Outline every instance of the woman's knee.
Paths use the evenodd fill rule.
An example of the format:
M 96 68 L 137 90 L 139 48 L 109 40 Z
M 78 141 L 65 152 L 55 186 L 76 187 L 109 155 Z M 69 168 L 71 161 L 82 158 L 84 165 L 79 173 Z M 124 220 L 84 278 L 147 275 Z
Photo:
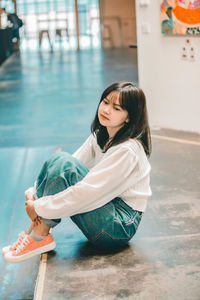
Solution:
M 75 172 L 76 170 L 76 166 L 74 163 L 74 159 L 69 153 L 65 152 L 61 152 L 57 153 L 54 153 L 47 161 L 47 167 L 46 171 L 47 173 L 48 181 L 57 180 L 58 178 L 63 176 L 63 174 L 67 174 L 71 172 Z
M 48 168 L 52 168 L 55 169 L 60 170 L 60 174 L 61 173 L 65 171 L 67 172 L 69 170 L 77 170 L 80 174 L 85 176 L 89 170 L 87 168 L 83 163 L 74 157 L 70 154 L 66 152 L 57 152 L 59 153 L 54 153 L 47 161 Z
M 65 160 L 69 160 L 73 158 L 72 157 L 69 153 L 65 152 L 57 152 L 53 154 L 47 159 L 47 162 L 46 160 L 47 165 L 55 163 L 55 161 L 65 158 Z

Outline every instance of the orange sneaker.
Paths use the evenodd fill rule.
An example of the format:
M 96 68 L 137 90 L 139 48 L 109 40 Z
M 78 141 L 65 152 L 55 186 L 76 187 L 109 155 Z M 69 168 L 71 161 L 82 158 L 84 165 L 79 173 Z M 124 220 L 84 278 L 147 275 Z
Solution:
M 18 238 L 16 242 L 15 242 L 11 245 L 5 246 L 7 247 L 2 248 L 2 255 L 6 255 L 4 254 L 7 253 L 9 251 L 15 251 L 17 246 L 22 242 L 23 238 L 27 235 L 25 231 L 23 232 L 21 232 L 18 236 Z
M 37 241 L 33 240 L 28 234 L 26 236 L 18 246 L 17 246 L 15 251 L 10 251 L 6 253 L 5 252 L 4 259 L 8 262 L 13 263 L 20 262 L 24 261 L 36 255 L 53 250 L 56 246 L 56 243 L 53 238 L 51 234 L 50 234 L 42 240 L 41 241 Z

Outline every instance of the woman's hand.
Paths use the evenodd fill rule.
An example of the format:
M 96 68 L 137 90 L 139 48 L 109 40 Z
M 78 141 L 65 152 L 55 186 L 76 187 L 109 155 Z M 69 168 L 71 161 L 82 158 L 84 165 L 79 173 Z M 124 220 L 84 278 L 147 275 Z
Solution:
M 34 222 L 37 220 L 38 216 L 36 212 L 35 213 L 34 205 L 34 201 L 32 200 L 27 200 L 25 203 L 26 207 L 26 211 L 31 220 Z

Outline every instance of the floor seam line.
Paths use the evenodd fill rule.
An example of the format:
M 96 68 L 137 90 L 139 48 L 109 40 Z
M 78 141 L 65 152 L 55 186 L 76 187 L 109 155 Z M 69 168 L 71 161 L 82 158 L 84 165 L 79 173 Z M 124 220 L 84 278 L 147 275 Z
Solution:
M 135 241 L 145 240 L 149 240 L 149 241 L 153 240 L 157 240 L 172 239 L 181 238 L 196 237 L 200 237 L 200 233 L 196 233 L 198 234 L 193 234 L 177 235 L 163 236 L 147 237 L 135 238 Z
M 34 297 L 33 300 L 42 300 L 43 297 L 44 283 L 46 271 L 47 261 L 47 253 L 43 253 L 42 255 L 41 253 L 40 259 L 39 268 L 37 277 L 36 282 L 34 293 Z
M 157 135 L 153 134 L 151 135 L 152 137 L 153 138 L 165 140 L 176 142 L 186 144 L 188 144 L 200 146 L 200 142 L 193 141 L 184 139 L 175 138 L 167 136 Z

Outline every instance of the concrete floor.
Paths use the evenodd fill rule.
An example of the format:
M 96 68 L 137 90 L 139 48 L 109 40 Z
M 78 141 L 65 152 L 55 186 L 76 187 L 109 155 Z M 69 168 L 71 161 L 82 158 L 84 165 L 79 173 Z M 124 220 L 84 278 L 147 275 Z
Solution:
M 101 299 L 182 300 L 200 300 L 200 232 L 200 200 L 199 185 L 200 135 L 163 129 L 153 131 L 153 153 L 151 158 L 152 172 L 151 180 L 153 195 L 149 200 L 148 207 L 136 236 L 127 247 L 117 253 L 100 253 L 90 245 L 82 234 L 69 219 L 65 220 L 52 231 L 58 247 L 48 255 L 46 270 L 43 274 L 43 284 L 39 280 L 40 290 L 35 288 L 35 282 L 38 272 L 39 256 L 20 264 L 7 264 L 0 257 L 0 300 L 17 299 L 33 299 L 35 289 L 35 300 L 42 294 L 42 300 L 67 299 Z M 48 54 L 24 53 L 12 56 L 0 69 L 0 170 L 1 206 L 0 217 L 2 229 L 0 235 L 0 247 L 14 240 L 19 232 L 27 226 L 29 221 L 24 210 L 24 190 L 32 184 L 40 169 L 42 162 L 58 147 L 72 153 L 88 135 L 91 122 L 102 90 L 110 83 L 123 79 L 137 81 L 137 66 L 136 49 L 103 50 L 86 50 L 79 53 L 72 52 Z M 162 139 L 162 136 L 175 138 L 178 140 Z

